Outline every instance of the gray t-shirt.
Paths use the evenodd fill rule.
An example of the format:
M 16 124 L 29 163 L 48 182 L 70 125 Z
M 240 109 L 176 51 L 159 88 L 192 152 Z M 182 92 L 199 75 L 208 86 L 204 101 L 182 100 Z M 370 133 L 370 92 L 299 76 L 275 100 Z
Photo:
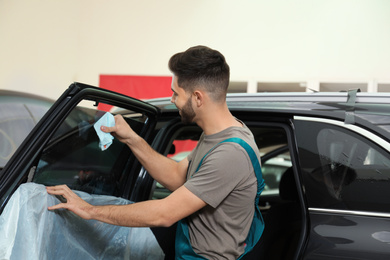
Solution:
M 244 127 L 231 127 L 212 135 L 202 135 L 197 146 L 192 153 L 188 156 L 189 164 L 185 187 L 209 205 L 188 217 L 190 240 L 195 252 L 209 259 L 235 259 L 243 253 L 245 248 L 244 242 L 248 234 L 254 215 L 254 204 L 257 188 L 257 181 L 251 161 L 246 151 L 239 144 L 230 142 L 218 145 L 206 156 L 199 170 L 195 173 L 196 169 L 204 155 L 218 143 L 228 138 L 235 137 L 240 138 L 249 143 L 260 159 L 260 156 L 251 131 L 244 124 Z

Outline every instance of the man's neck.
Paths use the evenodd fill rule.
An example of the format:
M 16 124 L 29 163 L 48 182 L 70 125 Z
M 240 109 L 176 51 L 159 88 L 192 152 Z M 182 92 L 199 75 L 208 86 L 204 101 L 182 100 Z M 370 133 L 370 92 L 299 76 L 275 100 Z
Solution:
M 196 122 L 202 129 L 206 135 L 209 135 L 214 134 L 220 132 L 230 127 L 242 127 L 243 125 L 233 117 L 229 110 L 227 108 L 221 108 L 212 110 L 212 112 L 207 113 Z

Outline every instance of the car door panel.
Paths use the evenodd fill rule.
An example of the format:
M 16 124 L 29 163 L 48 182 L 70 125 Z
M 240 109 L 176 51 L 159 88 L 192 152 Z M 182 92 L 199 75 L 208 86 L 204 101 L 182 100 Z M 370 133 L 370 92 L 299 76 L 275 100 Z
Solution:
M 116 113 L 121 113 L 137 132 L 141 136 L 148 141 L 155 125 L 159 112 L 157 108 L 144 102 L 112 92 L 78 83 L 73 83 L 49 110 L 18 149 L 1 173 L 0 180 L 0 196 L 2 209 L 10 194 L 22 183 L 30 180 L 47 185 L 56 184 L 62 181 L 69 182 L 74 178 L 80 181 L 85 174 L 93 175 L 97 172 L 107 173 L 106 163 L 110 161 L 110 170 L 122 171 L 117 179 L 108 182 L 117 182 L 115 195 L 124 197 L 124 187 L 133 186 L 136 178 L 132 176 L 137 174 L 141 167 L 135 158 L 123 144 L 115 139 L 111 150 L 105 151 L 98 151 L 98 139 L 92 126 L 105 112 L 95 109 L 99 102 L 117 106 Z M 124 149 L 128 151 L 122 156 L 126 155 L 130 158 L 125 158 L 120 162 L 114 158 Z M 102 179 L 104 174 L 98 176 L 95 180 Z M 59 174 L 57 178 L 50 178 L 54 174 Z M 128 181 L 132 183 L 124 183 Z
M 386 218 L 371 216 L 356 216 L 349 214 L 333 214 L 310 211 L 310 216 L 311 228 L 304 259 L 311 259 L 315 260 L 326 259 L 387 259 L 389 254 L 390 232 L 388 228 L 390 224 L 390 220 Z
M 346 125 L 335 120 L 297 117 L 294 123 L 296 130 L 298 149 L 305 195 L 308 203 L 310 230 L 304 259 L 384 259 L 383 257 L 390 254 L 388 243 L 390 235 L 389 229 L 390 215 L 389 207 L 390 187 L 388 181 L 390 174 L 389 168 L 390 160 L 388 152 L 389 143 L 354 125 Z

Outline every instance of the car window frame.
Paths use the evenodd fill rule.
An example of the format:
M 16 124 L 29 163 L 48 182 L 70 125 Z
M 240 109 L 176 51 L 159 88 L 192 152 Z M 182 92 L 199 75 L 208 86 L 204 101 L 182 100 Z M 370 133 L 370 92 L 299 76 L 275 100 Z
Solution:
M 22 183 L 27 182 L 29 173 L 34 171 L 35 166 L 32 165 L 37 162 L 37 158 L 47 142 L 61 123 L 75 106 L 85 99 L 96 101 L 96 106 L 100 102 L 118 106 L 147 115 L 148 119 L 147 125 L 140 134 L 145 140 L 150 141 L 150 137 L 158 118 L 160 114 L 160 110 L 156 107 L 150 104 L 134 98 L 130 97 L 111 91 L 75 82 L 68 88 L 46 113 L 22 143 L 0 173 L 0 213 L 2 212 L 9 198 L 16 189 Z M 132 167 L 133 171 L 137 169 Z

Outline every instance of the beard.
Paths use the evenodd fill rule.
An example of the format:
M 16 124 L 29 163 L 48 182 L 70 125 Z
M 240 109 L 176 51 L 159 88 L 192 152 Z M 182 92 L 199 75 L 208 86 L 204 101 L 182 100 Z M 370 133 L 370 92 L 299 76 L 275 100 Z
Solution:
M 196 115 L 195 111 L 194 110 L 192 107 L 192 100 L 193 99 L 189 98 L 181 109 L 180 112 L 181 116 L 181 120 L 183 124 L 188 124 L 192 123 L 194 118 Z

